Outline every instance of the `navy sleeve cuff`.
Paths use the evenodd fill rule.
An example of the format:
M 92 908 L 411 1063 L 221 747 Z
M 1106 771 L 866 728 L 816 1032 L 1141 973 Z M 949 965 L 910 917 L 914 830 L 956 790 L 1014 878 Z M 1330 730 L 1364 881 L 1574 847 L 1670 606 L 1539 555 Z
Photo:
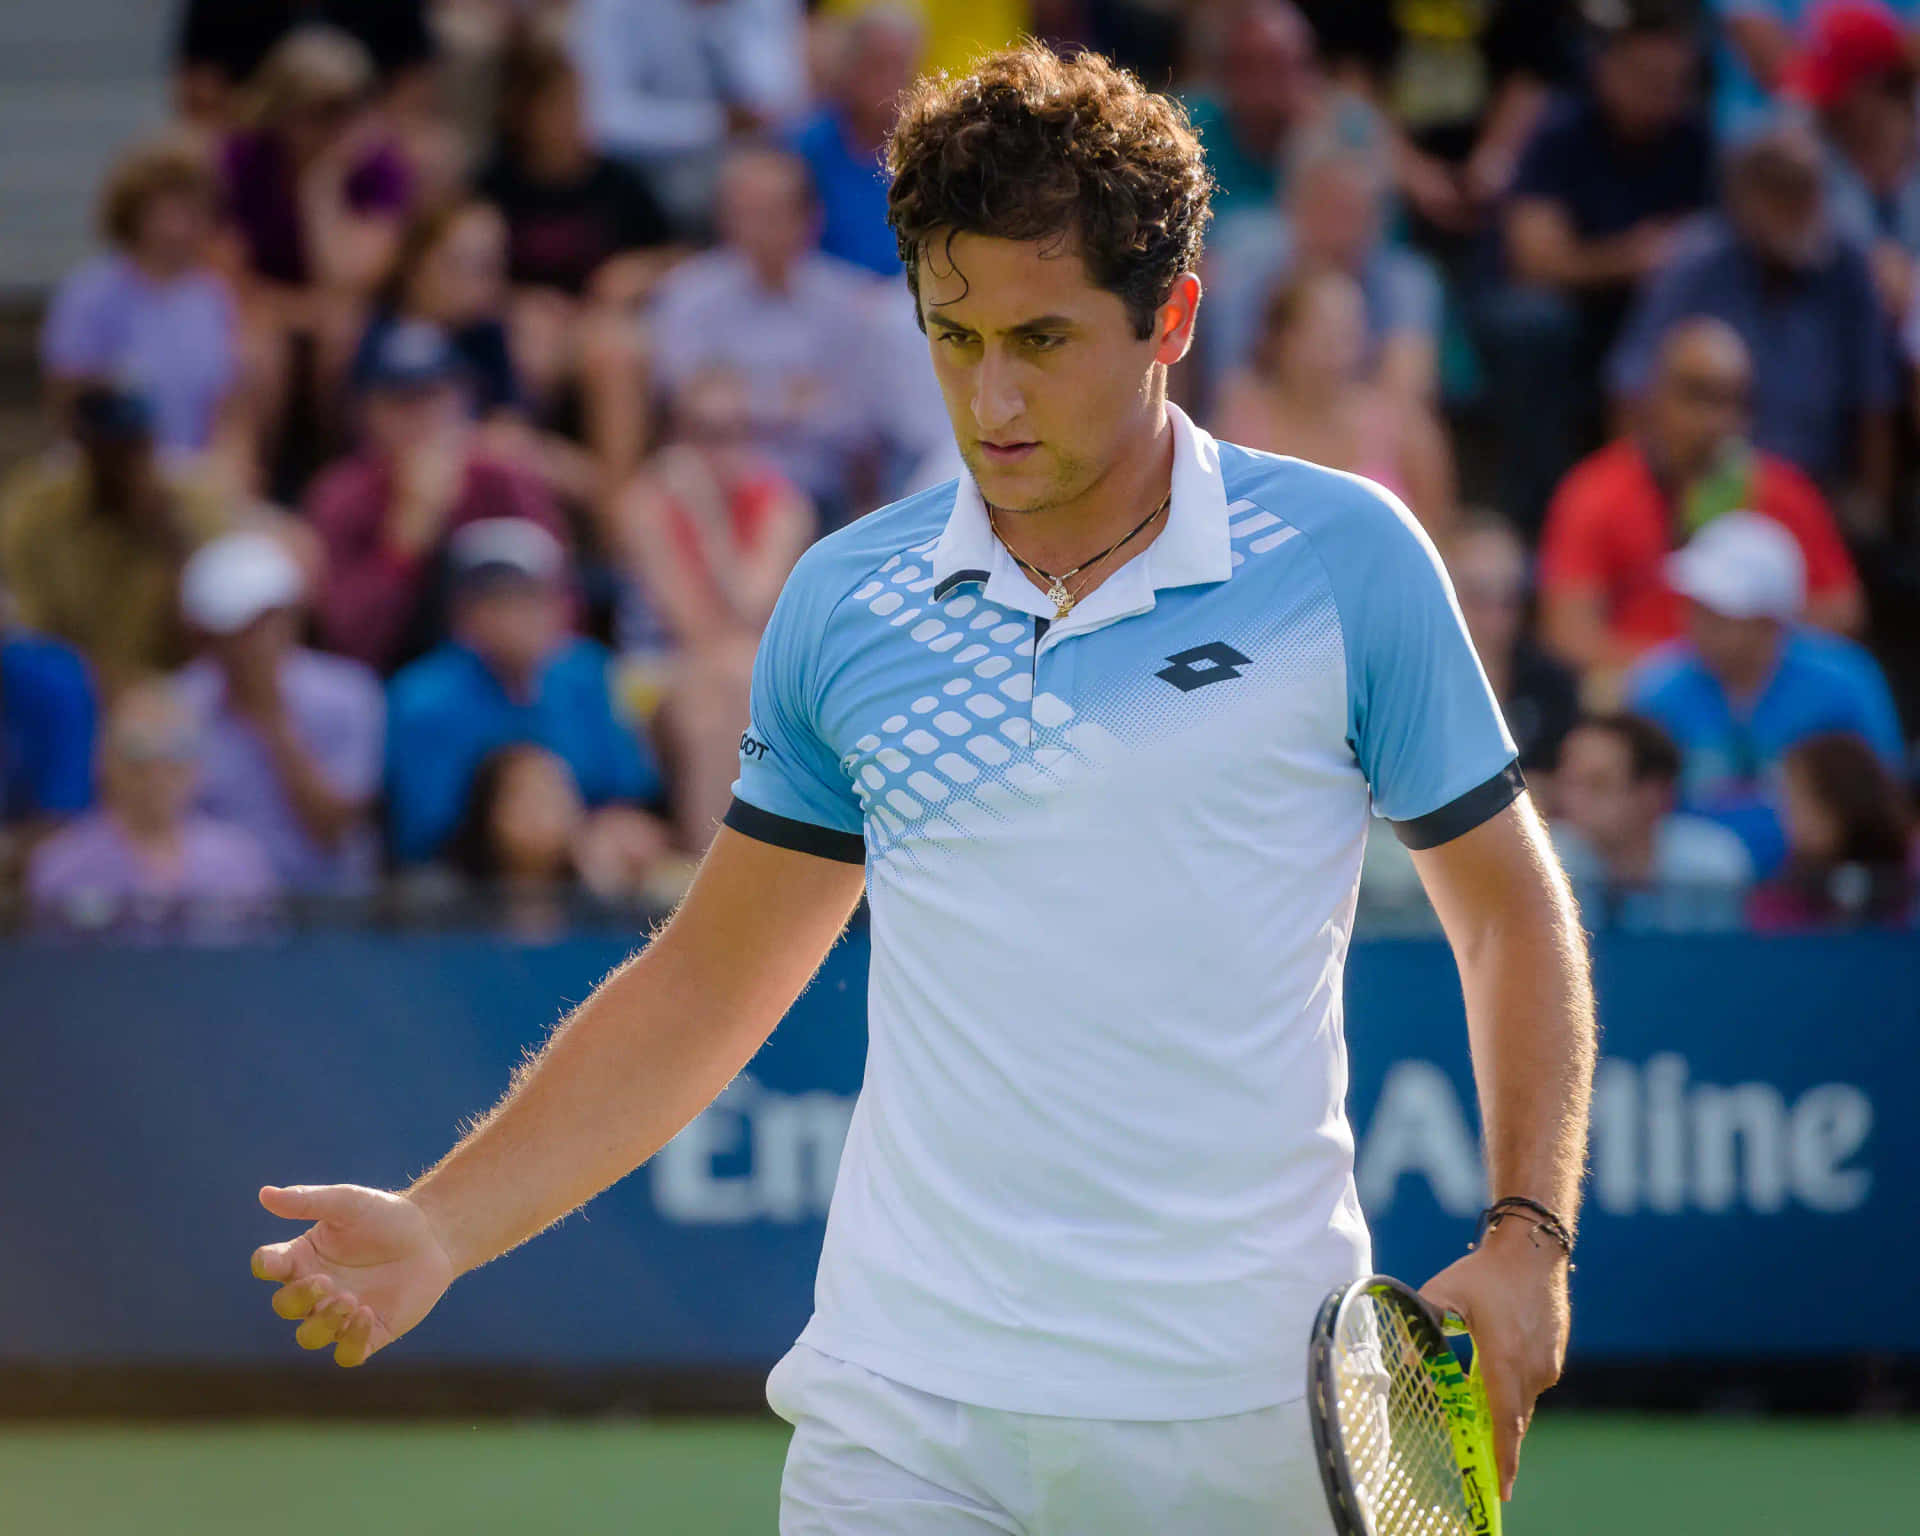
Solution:
M 723 819 L 726 826 L 758 841 L 799 852 L 853 864 L 865 864 L 865 843 L 861 835 L 780 816 L 761 809 L 735 797 Z
M 1413 850 L 1430 849 L 1451 841 L 1491 819 L 1512 804 L 1527 787 L 1517 760 L 1511 762 L 1496 775 L 1436 810 L 1411 820 L 1391 823 L 1396 835 L 1404 845 Z

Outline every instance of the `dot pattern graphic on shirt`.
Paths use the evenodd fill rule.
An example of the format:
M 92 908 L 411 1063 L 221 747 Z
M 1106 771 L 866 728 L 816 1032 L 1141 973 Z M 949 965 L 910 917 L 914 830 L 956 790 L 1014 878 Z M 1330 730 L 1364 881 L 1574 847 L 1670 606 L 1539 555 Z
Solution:
M 939 542 L 936 538 L 889 557 L 847 600 L 901 635 L 901 642 L 947 658 L 955 673 L 859 737 L 840 763 L 863 807 L 870 859 L 924 867 L 922 856 L 1034 807 L 1110 761 L 1123 744 L 1211 717 L 1219 709 L 1245 700 L 1232 689 L 1205 689 L 1184 696 L 1147 673 L 1095 694 L 1081 708 L 1033 685 L 1034 625 L 1030 615 L 997 610 L 972 587 L 934 604 L 929 595 L 937 582 L 924 562 Z M 1331 600 L 1316 590 L 1313 602 L 1326 611 L 1307 615 L 1309 644 L 1261 653 L 1259 686 L 1265 692 L 1306 670 L 1339 663 L 1339 638 Z M 1227 508 L 1234 568 L 1286 546 L 1298 529 L 1246 499 Z M 1302 624 L 1300 604 L 1277 604 L 1239 644 L 1254 647 Z

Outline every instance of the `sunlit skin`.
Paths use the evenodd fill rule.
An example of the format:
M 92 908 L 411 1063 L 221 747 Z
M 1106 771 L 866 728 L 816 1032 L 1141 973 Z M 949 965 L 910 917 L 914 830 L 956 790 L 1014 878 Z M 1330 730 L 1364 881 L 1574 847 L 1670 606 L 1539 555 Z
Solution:
M 1174 438 L 1166 409 L 1166 372 L 1188 350 L 1200 295 L 1200 283 L 1190 272 L 1179 275 L 1145 339 L 1138 337 L 1121 298 L 1095 285 L 1071 241 L 1020 242 L 965 233 L 930 241 L 919 257 L 920 313 L 959 451 L 1015 553 L 1048 571 L 1068 570 L 1123 536 L 1162 500 L 1170 485 Z M 1078 597 L 1139 552 L 1166 523 L 1163 516 L 1124 549 L 1075 583 Z

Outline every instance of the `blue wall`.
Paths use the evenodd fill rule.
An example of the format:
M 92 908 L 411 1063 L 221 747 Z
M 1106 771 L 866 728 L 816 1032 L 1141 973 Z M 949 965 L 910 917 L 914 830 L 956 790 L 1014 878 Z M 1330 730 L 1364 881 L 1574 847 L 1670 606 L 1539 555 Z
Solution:
M 403 1182 L 438 1157 L 465 1117 L 491 1103 L 525 1047 L 627 952 L 625 940 L 578 937 L 550 947 L 517 947 L 491 937 L 330 935 L 234 950 L 80 949 L 18 942 L 0 946 L 0 1362 L 285 1362 L 293 1346 L 246 1267 L 250 1249 L 285 1232 L 253 1199 L 261 1182 Z M 1876 1273 L 1919 1301 L 1920 940 L 1891 933 L 1791 939 L 1602 935 L 1597 953 L 1605 1039 L 1586 1234 L 1575 1282 L 1575 1354 L 1591 1359 L 1648 1355 L 1873 1350 L 1920 1354 L 1920 1307 L 1854 1304 L 1855 1285 Z M 866 939 L 855 933 L 739 1083 L 653 1164 L 532 1245 L 462 1282 L 404 1347 L 415 1360 L 606 1365 L 760 1365 L 774 1360 L 804 1323 L 833 1162 L 862 1070 Z M 1432 939 L 1357 943 L 1348 978 L 1359 1174 L 1382 1268 L 1418 1281 L 1459 1253 L 1481 1199 L 1459 990 L 1447 949 Z

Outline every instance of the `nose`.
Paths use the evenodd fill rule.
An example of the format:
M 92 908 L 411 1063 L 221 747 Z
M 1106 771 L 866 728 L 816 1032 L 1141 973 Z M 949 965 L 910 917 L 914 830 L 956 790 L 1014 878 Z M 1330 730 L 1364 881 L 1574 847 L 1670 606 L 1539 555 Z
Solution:
M 990 351 L 981 361 L 975 375 L 972 403 L 972 411 L 977 427 L 983 436 L 993 438 L 1007 431 L 1024 413 L 1024 401 L 1012 376 L 1012 369 Z

